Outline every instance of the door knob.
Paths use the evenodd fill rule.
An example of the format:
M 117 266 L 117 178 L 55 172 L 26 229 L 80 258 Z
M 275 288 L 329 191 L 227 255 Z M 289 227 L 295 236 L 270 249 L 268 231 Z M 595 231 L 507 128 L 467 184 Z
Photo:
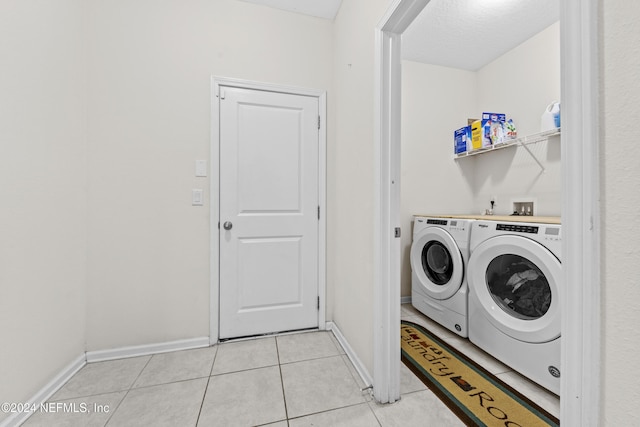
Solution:
M 227 222 L 224 222 L 223 226 L 225 230 L 230 230 L 233 226 L 231 222 L 229 221 L 225 221 Z

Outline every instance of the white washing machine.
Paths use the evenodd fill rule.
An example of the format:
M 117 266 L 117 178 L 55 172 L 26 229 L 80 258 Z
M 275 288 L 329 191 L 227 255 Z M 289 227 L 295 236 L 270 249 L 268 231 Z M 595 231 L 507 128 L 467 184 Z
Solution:
M 468 290 L 465 270 L 469 254 L 469 242 L 472 220 L 415 216 L 414 220 L 413 241 L 410 253 L 410 260 L 412 271 L 412 305 L 425 315 L 462 337 L 468 337 L 467 310 L 468 306 L 467 295 Z
M 560 336 L 562 271 L 561 266 L 561 225 L 530 222 L 498 222 L 481 220 L 474 223 L 472 227 L 468 268 L 469 302 L 469 339 L 477 346 L 530 379 L 556 394 L 560 393 Z

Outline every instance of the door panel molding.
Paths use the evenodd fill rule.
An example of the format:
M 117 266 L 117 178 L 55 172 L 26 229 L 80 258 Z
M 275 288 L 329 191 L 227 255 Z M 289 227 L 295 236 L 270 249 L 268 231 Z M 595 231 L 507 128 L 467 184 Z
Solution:
M 318 224 L 318 290 L 319 302 L 318 321 L 319 329 L 326 329 L 326 141 L 327 137 L 326 124 L 326 91 L 322 90 L 283 85 L 216 76 L 211 76 L 211 109 L 212 113 L 210 162 L 211 166 L 210 193 L 210 345 L 219 342 L 220 312 L 220 270 L 219 266 L 220 252 L 220 208 L 219 204 L 220 190 L 220 178 L 219 174 L 220 158 L 220 97 L 225 98 L 225 88 L 239 88 L 312 97 L 317 98 L 318 102 L 319 123 L 318 146 L 318 192 L 319 214 L 320 218 Z

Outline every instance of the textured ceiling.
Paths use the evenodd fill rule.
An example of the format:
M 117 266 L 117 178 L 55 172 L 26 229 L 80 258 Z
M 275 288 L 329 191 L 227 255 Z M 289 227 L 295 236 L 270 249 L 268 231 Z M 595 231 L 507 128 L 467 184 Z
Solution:
M 559 20 L 559 0 L 431 0 L 402 36 L 402 55 L 404 59 L 437 65 L 474 71 L 484 66 Z M 265 5 L 276 8 L 333 20 L 339 10 L 342 0 L 240 0 L 247 2 Z
M 559 0 L 431 0 L 402 36 L 402 59 L 474 71 L 484 66 L 559 20 Z

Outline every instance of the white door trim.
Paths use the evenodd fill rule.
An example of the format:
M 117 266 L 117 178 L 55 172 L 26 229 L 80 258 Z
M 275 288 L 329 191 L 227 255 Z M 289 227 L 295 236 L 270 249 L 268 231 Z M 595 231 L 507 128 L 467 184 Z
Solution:
M 400 370 L 400 276 L 401 272 L 400 253 L 400 238 L 395 238 L 394 229 L 400 226 L 400 164 L 401 78 L 401 35 L 430 0 L 395 0 L 376 28 L 375 35 L 375 76 L 374 101 L 375 105 L 374 130 L 375 163 L 374 168 L 374 267 L 374 330 L 373 343 L 374 365 L 373 374 L 375 399 L 382 403 L 392 403 L 400 398 L 399 374 Z
M 220 148 L 219 98 L 222 87 L 233 87 L 314 97 L 318 98 L 320 119 L 318 160 L 319 172 L 318 181 L 320 216 L 318 231 L 318 292 L 320 300 L 320 308 L 318 314 L 318 329 L 326 329 L 326 141 L 327 137 L 326 124 L 326 91 L 313 89 L 258 82 L 240 79 L 212 76 L 211 110 L 212 116 L 210 166 L 210 297 L 210 344 L 216 344 L 219 339 L 219 291 L 220 287 L 219 266 L 219 206 L 220 184 L 219 170 L 220 158 L 219 152 Z
M 598 0 L 561 0 L 561 39 L 563 126 L 562 138 L 563 254 L 564 300 L 568 302 L 562 311 L 562 353 L 561 424 L 571 426 L 598 425 L 600 420 L 600 248 L 599 161 Z M 393 402 L 399 398 L 399 360 L 400 344 L 397 333 L 400 316 L 399 312 L 400 274 L 399 266 L 400 252 L 399 242 L 392 237 L 393 229 L 399 226 L 400 117 L 401 75 L 400 36 L 430 0 L 394 0 L 376 29 L 375 90 L 375 218 L 374 287 L 374 397 L 381 402 Z
M 561 138 L 563 243 L 562 247 L 565 309 L 561 313 L 562 330 L 561 355 L 561 424 L 568 426 L 600 426 L 601 348 L 600 342 L 601 294 L 601 252 L 599 146 L 600 142 L 599 109 L 599 51 L 598 46 L 599 8 L 597 0 L 562 0 L 561 5 L 561 62 L 562 134 Z

